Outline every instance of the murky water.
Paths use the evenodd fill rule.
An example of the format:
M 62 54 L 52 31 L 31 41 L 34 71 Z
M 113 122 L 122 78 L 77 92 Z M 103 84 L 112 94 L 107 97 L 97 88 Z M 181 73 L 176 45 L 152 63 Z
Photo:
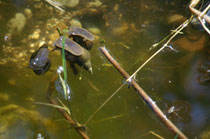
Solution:
M 148 51 L 152 45 L 162 39 L 169 34 L 171 29 L 175 29 L 185 20 L 191 16 L 186 7 L 189 1 L 183 2 L 181 0 L 173 1 L 144 0 L 124 1 L 119 0 L 114 2 L 107 0 L 95 1 L 92 5 L 86 1 L 80 2 L 79 5 L 73 8 L 66 8 L 66 12 L 62 13 L 44 1 L 38 0 L 0 0 L 0 41 L 1 45 L 0 54 L 0 107 L 10 106 L 8 110 L 0 112 L 5 117 L 2 120 L 6 121 L 11 120 L 12 114 L 20 113 L 24 115 L 22 120 L 24 124 L 18 123 L 10 123 L 0 128 L 1 134 L 2 138 L 15 136 L 15 138 L 35 138 L 39 133 L 46 138 L 80 138 L 77 132 L 67 123 L 56 109 L 42 105 L 33 104 L 33 102 L 48 102 L 46 98 L 46 92 L 50 82 L 58 67 L 62 64 L 60 52 L 52 52 L 49 57 L 52 63 L 51 70 L 45 74 L 40 76 L 36 75 L 28 66 L 30 57 L 33 52 L 38 49 L 43 42 L 47 43 L 52 50 L 52 42 L 59 36 L 56 31 L 56 27 L 64 29 L 74 22 L 79 21 L 82 27 L 93 31 L 97 38 L 91 51 L 93 70 L 93 75 L 77 65 L 78 75 L 73 74 L 73 70 L 67 64 L 68 72 L 68 80 L 72 92 L 71 96 L 70 105 L 73 117 L 80 123 L 84 123 L 95 110 L 125 81 L 118 71 L 114 68 L 98 49 L 101 46 L 105 45 L 112 55 L 130 75 L 156 50 Z M 166 114 L 174 124 L 181 129 L 185 135 L 191 138 L 197 137 L 204 138 L 210 131 L 210 108 L 210 96 L 210 92 L 209 77 L 209 42 L 209 37 L 205 32 L 199 31 L 190 26 L 184 30 L 184 35 L 177 36 L 171 44 L 177 51 L 164 50 L 139 72 L 136 78 L 139 84 Z M 155 115 L 138 94 L 132 89 L 125 86 L 101 109 L 87 125 L 87 134 L 92 138 L 157 138 L 148 132 L 152 131 L 165 138 L 172 138 L 174 137 Z M 10 136 L 2 133 L 11 129 Z M 172 114 L 169 110 L 173 105 L 175 108 Z M 15 130 L 22 127 L 22 131 Z M 17 109 L 14 113 L 13 109 Z

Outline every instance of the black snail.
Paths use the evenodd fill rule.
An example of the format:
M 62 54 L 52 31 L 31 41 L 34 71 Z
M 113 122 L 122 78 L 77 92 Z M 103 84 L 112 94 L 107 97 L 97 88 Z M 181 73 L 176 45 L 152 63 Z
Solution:
M 48 46 L 45 44 L 43 45 L 31 55 L 30 60 L 29 67 L 33 70 L 35 74 L 40 75 L 45 74 L 43 73 L 47 72 L 51 65 L 51 63 L 49 59 L 48 58 L 49 53 Z

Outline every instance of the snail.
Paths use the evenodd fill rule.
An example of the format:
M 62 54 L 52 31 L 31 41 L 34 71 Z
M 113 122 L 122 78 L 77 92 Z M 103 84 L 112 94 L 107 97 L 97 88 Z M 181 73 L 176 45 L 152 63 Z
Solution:
M 65 56 L 66 60 L 70 61 L 72 63 L 76 63 L 81 66 L 83 67 L 90 72 L 93 73 L 92 69 L 91 60 L 90 62 L 91 57 L 89 51 L 82 47 L 78 44 L 69 38 L 65 38 L 65 48 L 64 46 L 65 52 Z M 53 45 L 58 48 L 62 49 L 62 41 L 64 36 L 60 36 L 56 41 L 54 41 Z
M 86 49 L 89 50 L 92 48 L 93 44 L 93 42 L 95 39 L 94 35 L 87 30 L 83 28 L 77 27 L 70 27 L 69 32 L 69 37 L 72 37 L 75 42 L 76 42 Z
M 29 67 L 33 70 L 35 74 L 40 75 L 41 75 L 48 71 L 51 65 L 51 61 L 48 58 L 49 53 L 48 46 L 45 44 L 43 45 L 31 55 L 30 60 Z

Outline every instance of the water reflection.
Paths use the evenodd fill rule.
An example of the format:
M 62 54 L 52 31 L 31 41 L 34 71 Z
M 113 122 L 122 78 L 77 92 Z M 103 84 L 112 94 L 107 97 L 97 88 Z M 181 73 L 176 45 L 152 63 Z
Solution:
M 197 99 L 202 99 L 206 100 L 210 98 L 210 94 L 209 93 L 210 87 L 208 82 L 210 81 L 206 80 L 208 81 L 201 80 L 201 77 L 206 75 L 205 74 L 205 73 L 199 71 L 201 64 L 204 66 L 206 66 L 202 64 L 204 64 L 208 61 L 208 57 L 204 55 L 198 54 L 192 59 L 192 64 L 187 73 L 186 77 L 184 81 L 185 90 L 188 96 Z M 206 82 L 205 84 L 201 82 Z

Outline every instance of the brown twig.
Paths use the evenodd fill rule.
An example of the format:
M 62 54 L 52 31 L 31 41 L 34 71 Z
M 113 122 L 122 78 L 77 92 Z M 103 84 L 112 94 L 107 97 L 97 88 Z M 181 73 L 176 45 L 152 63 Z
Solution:
M 79 128 L 76 126 L 74 125 L 78 125 L 69 115 L 67 112 L 62 109 L 57 108 L 57 109 L 64 117 L 72 126 L 72 127 L 76 127 L 74 129 L 83 137 L 81 138 L 88 139 L 89 139 L 88 135 L 80 128 Z M 58 77 L 59 76 L 54 76 L 51 81 L 49 85 L 47 93 L 47 97 L 50 102 L 51 103 L 55 105 L 58 105 L 58 103 L 51 97 L 53 92 L 55 88 L 54 83 L 55 85 L 55 81 Z
M 170 131 L 176 135 L 178 134 L 178 137 L 183 139 L 187 139 L 187 137 L 172 123 L 160 109 L 156 104 L 155 101 L 153 101 L 139 85 L 131 78 L 131 84 L 135 90 L 139 93 L 144 100 L 152 109 L 158 118 L 167 126 Z M 100 50 L 106 57 L 115 67 L 126 79 L 129 79 L 130 77 L 130 75 L 118 64 L 108 52 L 105 47 L 99 47 Z

